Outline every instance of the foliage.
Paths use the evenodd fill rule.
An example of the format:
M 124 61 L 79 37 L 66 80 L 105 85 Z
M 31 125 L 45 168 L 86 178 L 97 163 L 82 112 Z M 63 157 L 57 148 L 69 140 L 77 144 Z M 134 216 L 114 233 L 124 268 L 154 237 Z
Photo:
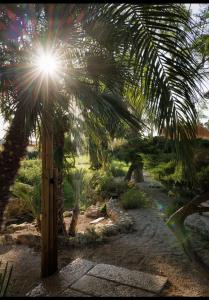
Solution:
M 33 159 L 29 160 L 24 160 L 21 162 L 21 166 L 19 170 L 17 175 L 16 180 L 20 182 L 32 185 L 37 184 L 40 182 L 41 178 L 41 161 L 38 159 Z
M 12 192 L 14 196 L 15 196 L 20 200 L 22 201 L 22 206 L 29 210 L 28 211 L 32 212 L 34 218 L 38 217 L 40 213 L 40 184 L 35 184 L 34 187 L 30 185 L 19 182 L 16 181 L 12 188 Z
M 84 245 L 93 246 L 103 243 L 106 239 L 105 236 L 97 232 L 96 232 L 95 228 L 87 228 L 85 232 L 83 233 L 77 233 L 75 237 L 61 237 L 62 240 L 59 241 L 65 244 L 65 245 L 77 247 L 78 246 L 86 246 Z
M 27 204 L 21 199 L 15 198 L 11 198 L 6 207 L 4 212 L 4 216 L 8 219 L 12 218 L 16 218 L 18 216 L 22 215 L 31 214 L 31 213 L 30 209 L 29 209 Z
M 39 151 L 35 150 L 33 151 L 28 151 L 27 154 L 27 158 L 30 159 L 38 159 L 38 157 Z
M 205 166 L 207 167 L 202 167 L 200 171 L 198 172 L 197 172 L 196 176 L 197 180 L 197 184 L 203 191 L 207 191 L 209 188 L 209 165 Z
M 150 205 L 150 202 L 147 196 L 144 192 L 140 191 L 139 188 L 135 187 L 132 188 L 121 195 L 120 199 L 121 205 L 122 203 L 123 208 L 128 209 L 132 209 L 146 207 Z
M 100 212 L 101 214 L 106 215 L 107 215 L 107 212 L 106 203 L 101 207 Z
M 185 203 L 179 200 L 179 199 L 175 199 L 177 200 L 171 202 L 164 210 L 163 212 L 164 214 L 166 219 L 168 218 L 181 207 L 185 204 Z
M 64 197 L 65 201 L 64 199 L 64 208 L 67 209 L 72 209 L 74 207 L 75 201 L 73 190 L 73 188 L 70 182 L 65 178 L 63 183 Z
M 112 159 L 110 163 L 109 168 L 114 177 L 123 176 L 125 176 L 128 170 L 128 164 L 122 161 L 114 159 Z

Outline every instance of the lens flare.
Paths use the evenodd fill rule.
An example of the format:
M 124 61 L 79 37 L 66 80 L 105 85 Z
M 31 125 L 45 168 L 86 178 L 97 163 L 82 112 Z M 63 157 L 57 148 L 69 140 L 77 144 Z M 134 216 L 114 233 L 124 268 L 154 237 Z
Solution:
M 43 55 L 37 59 L 37 66 L 40 71 L 44 73 L 53 75 L 54 71 L 55 73 L 57 69 L 57 64 L 56 57 L 53 56 L 49 54 L 45 54 Z
M 44 52 L 42 52 L 38 55 L 37 55 L 35 63 L 36 66 L 38 71 L 46 75 L 55 75 L 58 70 L 58 67 L 59 63 L 58 59 L 55 54 Z

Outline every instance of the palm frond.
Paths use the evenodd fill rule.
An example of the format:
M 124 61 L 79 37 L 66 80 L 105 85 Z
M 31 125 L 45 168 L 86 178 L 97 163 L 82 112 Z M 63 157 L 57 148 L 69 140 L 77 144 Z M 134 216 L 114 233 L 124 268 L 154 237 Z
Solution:
M 89 13 L 86 17 L 84 26 L 90 36 L 96 39 L 110 50 L 114 50 L 117 55 L 118 59 L 125 59 L 131 69 L 136 87 L 140 86 L 143 95 L 146 100 L 146 110 L 150 112 L 154 115 L 154 121 L 160 133 L 164 128 L 171 138 L 175 139 L 177 146 L 183 140 L 189 144 L 189 140 L 194 139 L 196 135 L 196 123 L 197 115 L 195 107 L 198 97 L 203 97 L 199 87 L 202 78 L 198 72 L 198 65 L 193 55 L 190 50 L 190 46 L 192 42 L 189 33 L 191 28 L 190 24 L 189 15 L 182 5 L 178 4 L 146 5 L 134 4 L 104 4 L 96 5 L 93 4 L 89 6 Z M 183 156 L 187 156 L 186 151 Z

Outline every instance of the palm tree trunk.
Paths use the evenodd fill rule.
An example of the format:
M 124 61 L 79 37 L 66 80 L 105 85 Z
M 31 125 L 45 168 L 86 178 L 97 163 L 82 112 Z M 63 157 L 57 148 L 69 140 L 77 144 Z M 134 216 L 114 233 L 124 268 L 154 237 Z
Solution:
M 58 233 L 62 234 L 66 234 L 66 230 L 63 216 L 64 206 L 64 201 L 63 180 L 63 170 L 64 150 L 64 130 L 57 123 L 58 128 L 56 130 L 54 137 L 54 147 L 55 151 L 54 152 L 55 164 L 58 170 L 57 187 L 57 195 L 58 221 L 57 225 L 58 227 Z
M 126 181 L 130 181 L 131 179 L 132 174 L 135 168 L 134 164 L 132 163 L 129 168 L 127 173 L 124 179 Z
M 10 187 L 13 183 L 16 175 L 20 166 L 21 157 L 22 158 L 25 156 L 27 147 L 30 130 L 29 128 L 26 128 L 25 117 L 25 112 L 21 105 L 17 109 L 6 137 L 6 140 L 3 147 L 3 151 L 0 154 L 0 226 L 2 226 L 3 220 L 3 216 L 6 205 L 7 206 L 10 195 Z
M 75 236 L 76 234 L 77 225 L 79 216 L 80 209 L 79 205 L 81 193 L 81 178 L 79 173 L 77 174 L 80 178 L 78 178 L 74 180 L 75 196 L 75 206 L 73 210 L 73 214 L 69 229 L 68 234 L 70 236 Z
M 89 137 L 89 151 L 90 163 L 90 167 L 91 169 L 96 170 L 100 169 L 102 165 L 101 164 L 99 161 L 98 155 L 98 151 L 96 146 L 91 137 Z
M 199 196 L 197 196 L 188 203 L 179 209 L 170 216 L 167 222 L 168 227 L 171 229 L 180 243 L 184 251 L 187 255 L 196 268 L 200 271 L 209 279 L 209 268 L 198 254 L 192 247 L 191 242 L 184 225 L 184 222 L 187 216 L 191 215 L 198 212 L 198 213 L 207 212 L 209 211 L 209 207 L 207 207 L 201 206 L 201 203 L 207 201 L 209 198 L 209 194 L 208 192 L 206 193 Z
M 79 206 L 78 202 L 77 202 L 73 210 L 73 214 L 69 229 L 68 235 L 71 236 L 75 236 L 76 234 L 76 230 L 78 221 L 79 213 Z

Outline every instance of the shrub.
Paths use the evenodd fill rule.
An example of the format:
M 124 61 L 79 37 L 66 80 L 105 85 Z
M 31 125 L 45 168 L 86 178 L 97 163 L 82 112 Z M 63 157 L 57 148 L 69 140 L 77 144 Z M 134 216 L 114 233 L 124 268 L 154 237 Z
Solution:
M 121 205 L 122 203 L 123 208 L 128 209 L 132 209 L 146 207 L 150 205 L 150 201 L 146 195 L 146 194 L 141 191 L 136 187 L 134 187 L 132 188 L 121 195 L 120 199 Z
M 64 204 L 64 208 L 66 209 L 70 209 L 74 207 L 75 202 L 73 188 L 70 182 L 66 179 L 65 178 L 63 183 L 64 197 L 65 199 Z
M 209 166 L 205 167 L 202 167 L 200 171 L 196 173 L 197 182 L 198 186 L 202 188 L 204 190 L 208 190 L 209 180 Z
M 26 205 L 24 201 L 22 201 L 22 199 L 15 198 L 11 198 L 5 209 L 4 214 L 4 216 L 8 219 L 12 218 L 16 218 L 18 216 L 22 215 L 29 214 L 31 213 L 27 206 Z
M 109 180 L 105 182 L 101 185 L 101 189 L 100 192 L 102 197 L 105 198 L 110 198 L 112 196 L 119 196 L 125 192 L 129 189 L 129 186 L 127 182 L 123 181 L 117 181 L 109 179 Z
M 23 213 L 29 213 L 31 212 L 34 218 L 38 217 L 40 213 L 40 199 L 41 195 L 40 188 L 40 183 L 33 186 L 19 182 L 15 182 L 15 183 L 12 187 L 12 194 L 16 197 L 17 197 L 19 201 L 18 202 L 20 206 L 20 210 L 16 210 L 16 215 L 19 215 Z M 9 209 L 12 210 L 12 204 Z
M 33 159 L 37 159 L 38 157 L 39 152 L 36 150 L 32 151 L 28 151 L 27 153 L 27 156 L 29 160 Z
M 27 184 L 32 185 L 40 183 L 41 179 L 41 161 L 38 159 L 33 159 L 29 160 L 24 160 L 21 162 L 21 166 L 18 173 L 16 180 L 19 182 L 21 182 Z

